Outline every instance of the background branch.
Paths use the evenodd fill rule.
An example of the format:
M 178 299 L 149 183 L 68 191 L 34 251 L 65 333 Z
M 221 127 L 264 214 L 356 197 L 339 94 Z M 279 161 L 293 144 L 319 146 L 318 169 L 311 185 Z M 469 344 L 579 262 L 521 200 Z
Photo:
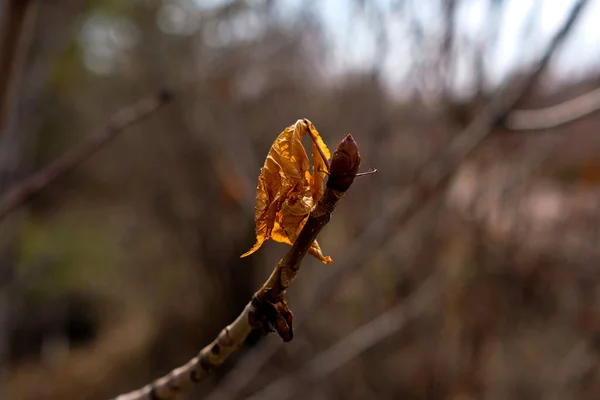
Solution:
M 60 176 L 68 172 L 94 154 L 105 144 L 114 138 L 126 128 L 146 118 L 170 100 L 171 96 L 169 92 L 162 92 L 139 101 L 132 105 L 119 111 L 109 119 L 108 123 L 84 139 L 67 153 L 30 177 L 8 189 L 0 199 L 0 220 L 20 205 L 30 197 L 40 191 Z
M 514 110 L 509 113 L 505 119 L 504 125 L 511 130 L 536 130 L 553 128 L 579 119 L 599 110 L 600 108 L 600 88 L 598 88 L 575 98 L 556 105 L 544 108 L 527 110 Z

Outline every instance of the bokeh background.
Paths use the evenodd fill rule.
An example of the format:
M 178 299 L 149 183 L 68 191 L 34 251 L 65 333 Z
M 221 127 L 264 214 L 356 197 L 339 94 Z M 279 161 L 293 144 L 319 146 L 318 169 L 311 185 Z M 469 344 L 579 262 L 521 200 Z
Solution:
M 600 121 L 598 93 L 600 82 L 600 0 L 588 1 L 545 68 L 507 115 L 474 128 L 492 131 L 466 155 L 457 139 L 503 90 L 529 74 L 579 2 L 567 0 L 277 0 L 1 0 L 0 5 L 0 116 L 0 194 L 86 139 L 118 110 L 169 87 L 174 100 L 124 132 L 71 172 L 62 176 L 0 222 L 0 399 L 106 399 L 139 387 L 189 360 L 237 315 L 288 247 L 270 242 L 249 258 L 238 258 L 254 244 L 253 206 L 258 173 L 274 137 L 299 118 L 309 117 L 332 149 L 349 132 L 359 144 L 365 170 L 374 165 L 379 173 L 357 179 L 318 240 L 335 263 L 327 266 L 308 256 L 289 296 L 299 324 L 294 341 L 282 346 L 279 337 L 252 335 L 244 348 L 208 379 L 180 398 L 268 399 L 597 399 L 600 392 L 600 314 L 599 267 Z M 409 191 L 429 177 L 418 174 L 434 161 L 449 178 L 417 199 Z M 407 204 L 413 211 L 401 218 Z

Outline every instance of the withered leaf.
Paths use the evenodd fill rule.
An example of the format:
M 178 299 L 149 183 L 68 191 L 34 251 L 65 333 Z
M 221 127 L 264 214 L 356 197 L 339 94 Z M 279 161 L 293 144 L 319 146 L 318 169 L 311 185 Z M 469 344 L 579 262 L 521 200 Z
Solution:
M 256 193 L 255 224 L 257 242 L 253 247 L 240 257 L 248 256 L 258 250 L 264 242 L 270 238 L 278 242 L 292 244 L 296 239 L 312 210 L 324 193 L 324 183 L 326 167 L 315 141 L 319 146 L 326 158 L 330 158 L 330 152 L 312 123 L 308 119 L 303 119 L 288 127 L 277 137 L 268 154 L 260 174 Z M 302 143 L 302 136 L 308 132 L 313 138 L 312 145 L 312 171 L 309 170 L 309 159 Z M 331 258 L 323 255 L 316 240 L 310 247 L 308 252 L 327 265 L 332 262 Z

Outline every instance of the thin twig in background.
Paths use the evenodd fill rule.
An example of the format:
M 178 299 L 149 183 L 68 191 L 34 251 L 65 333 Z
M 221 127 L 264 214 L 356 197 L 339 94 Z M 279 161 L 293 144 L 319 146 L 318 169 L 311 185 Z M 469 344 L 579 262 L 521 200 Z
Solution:
M 332 297 L 343 278 L 363 266 L 368 258 L 393 232 L 406 223 L 437 195 L 443 192 L 461 163 L 492 131 L 497 122 L 501 120 L 544 71 L 556 50 L 562 43 L 576 22 L 588 0 L 580 0 L 572 9 L 566 21 L 550 42 L 544 54 L 520 82 L 505 89 L 501 89 L 475 118 L 456 138 L 447 148 L 444 156 L 440 158 L 432 158 L 392 205 L 383 209 L 379 217 L 372 221 L 353 242 L 347 246 L 343 257 L 336 262 L 329 275 L 322 280 L 311 293 L 309 299 L 297 312 L 297 320 L 310 313 Z M 226 400 L 234 398 L 251 382 L 261 369 L 277 351 L 283 343 L 277 341 L 268 341 L 251 348 L 247 353 L 220 383 L 210 395 L 208 400 Z
M 297 276 L 304 257 L 320 232 L 327 223 L 338 202 L 350 187 L 354 178 L 349 179 L 346 160 L 335 155 L 341 150 L 350 150 L 345 152 L 353 162 L 359 158 L 358 149 L 352 137 L 348 135 L 340 144 L 332 157 L 332 165 L 324 194 L 310 214 L 299 235 L 284 257 L 278 262 L 269 278 L 255 294 L 239 316 L 219 333 L 216 339 L 200 351 L 197 356 L 184 365 L 175 369 L 168 374 L 135 391 L 118 396 L 115 400 L 161 400 L 172 399 L 192 385 L 201 381 L 213 370 L 227 360 L 231 354 L 240 348 L 253 329 L 259 329 L 266 333 L 275 329 L 285 342 L 291 340 L 293 335 L 291 311 L 287 307 L 284 295 Z M 350 165 L 358 167 L 358 162 Z M 307 123 L 304 129 L 308 129 Z
M 410 297 L 383 313 L 373 320 L 355 330 L 332 346 L 314 357 L 296 372 L 272 382 L 265 388 L 249 397 L 248 400 L 271 399 L 285 400 L 312 387 L 311 384 L 321 380 L 353 359 L 403 328 L 414 317 L 420 315 L 438 299 L 442 293 L 443 288 L 441 274 L 434 272 Z
M 109 119 L 108 123 L 90 135 L 64 155 L 28 178 L 12 187 L 0 198 L 0 220 L 24 202 L 31 196 L 37 193 L 63 174 L 68 172 L 97 152 L 101 147 L 114 138 L 126 128 L 146 118 L 170 100 L 171 94 L 165 90 L 155 95 L 145 98 L 130 106 L 121 110 Z
M 504 124 L 508 129 L 515 130 L 536 130 L 554 128 L 563 125 L 581 118 L 600 110 L 600 87 L 575 98 L 556 105 L 540 109 L 522 110 L 514 110 L 509 113 L 505 119 Z

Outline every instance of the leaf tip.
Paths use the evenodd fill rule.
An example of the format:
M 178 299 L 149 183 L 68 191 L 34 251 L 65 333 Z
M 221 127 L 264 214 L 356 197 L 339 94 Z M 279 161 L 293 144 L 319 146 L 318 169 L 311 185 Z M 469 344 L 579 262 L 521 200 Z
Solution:
M 331 257 L 329 256 L 324 256 L 320 247 L 317 241 L 315 240 L 310 247 L 308 251 L 309 253 L 310 254 L 319 260 L 324 264 L 331 264 L 333 261 Z
M 262 245 L 264 242 L 265 241 L 260 239 L 262 238 L 257 238 L 257 241 L 252 248 L 245 253 L 240 256 L 240 258 L 244 258 L 252 254 L 258 250 Z
M 333 261 L 331 257 L 329 256 L 325 256 L 322 260 L 321 258 L 322 263 L 327 265 L 328 264 L 334 263 L 333 262 Z

